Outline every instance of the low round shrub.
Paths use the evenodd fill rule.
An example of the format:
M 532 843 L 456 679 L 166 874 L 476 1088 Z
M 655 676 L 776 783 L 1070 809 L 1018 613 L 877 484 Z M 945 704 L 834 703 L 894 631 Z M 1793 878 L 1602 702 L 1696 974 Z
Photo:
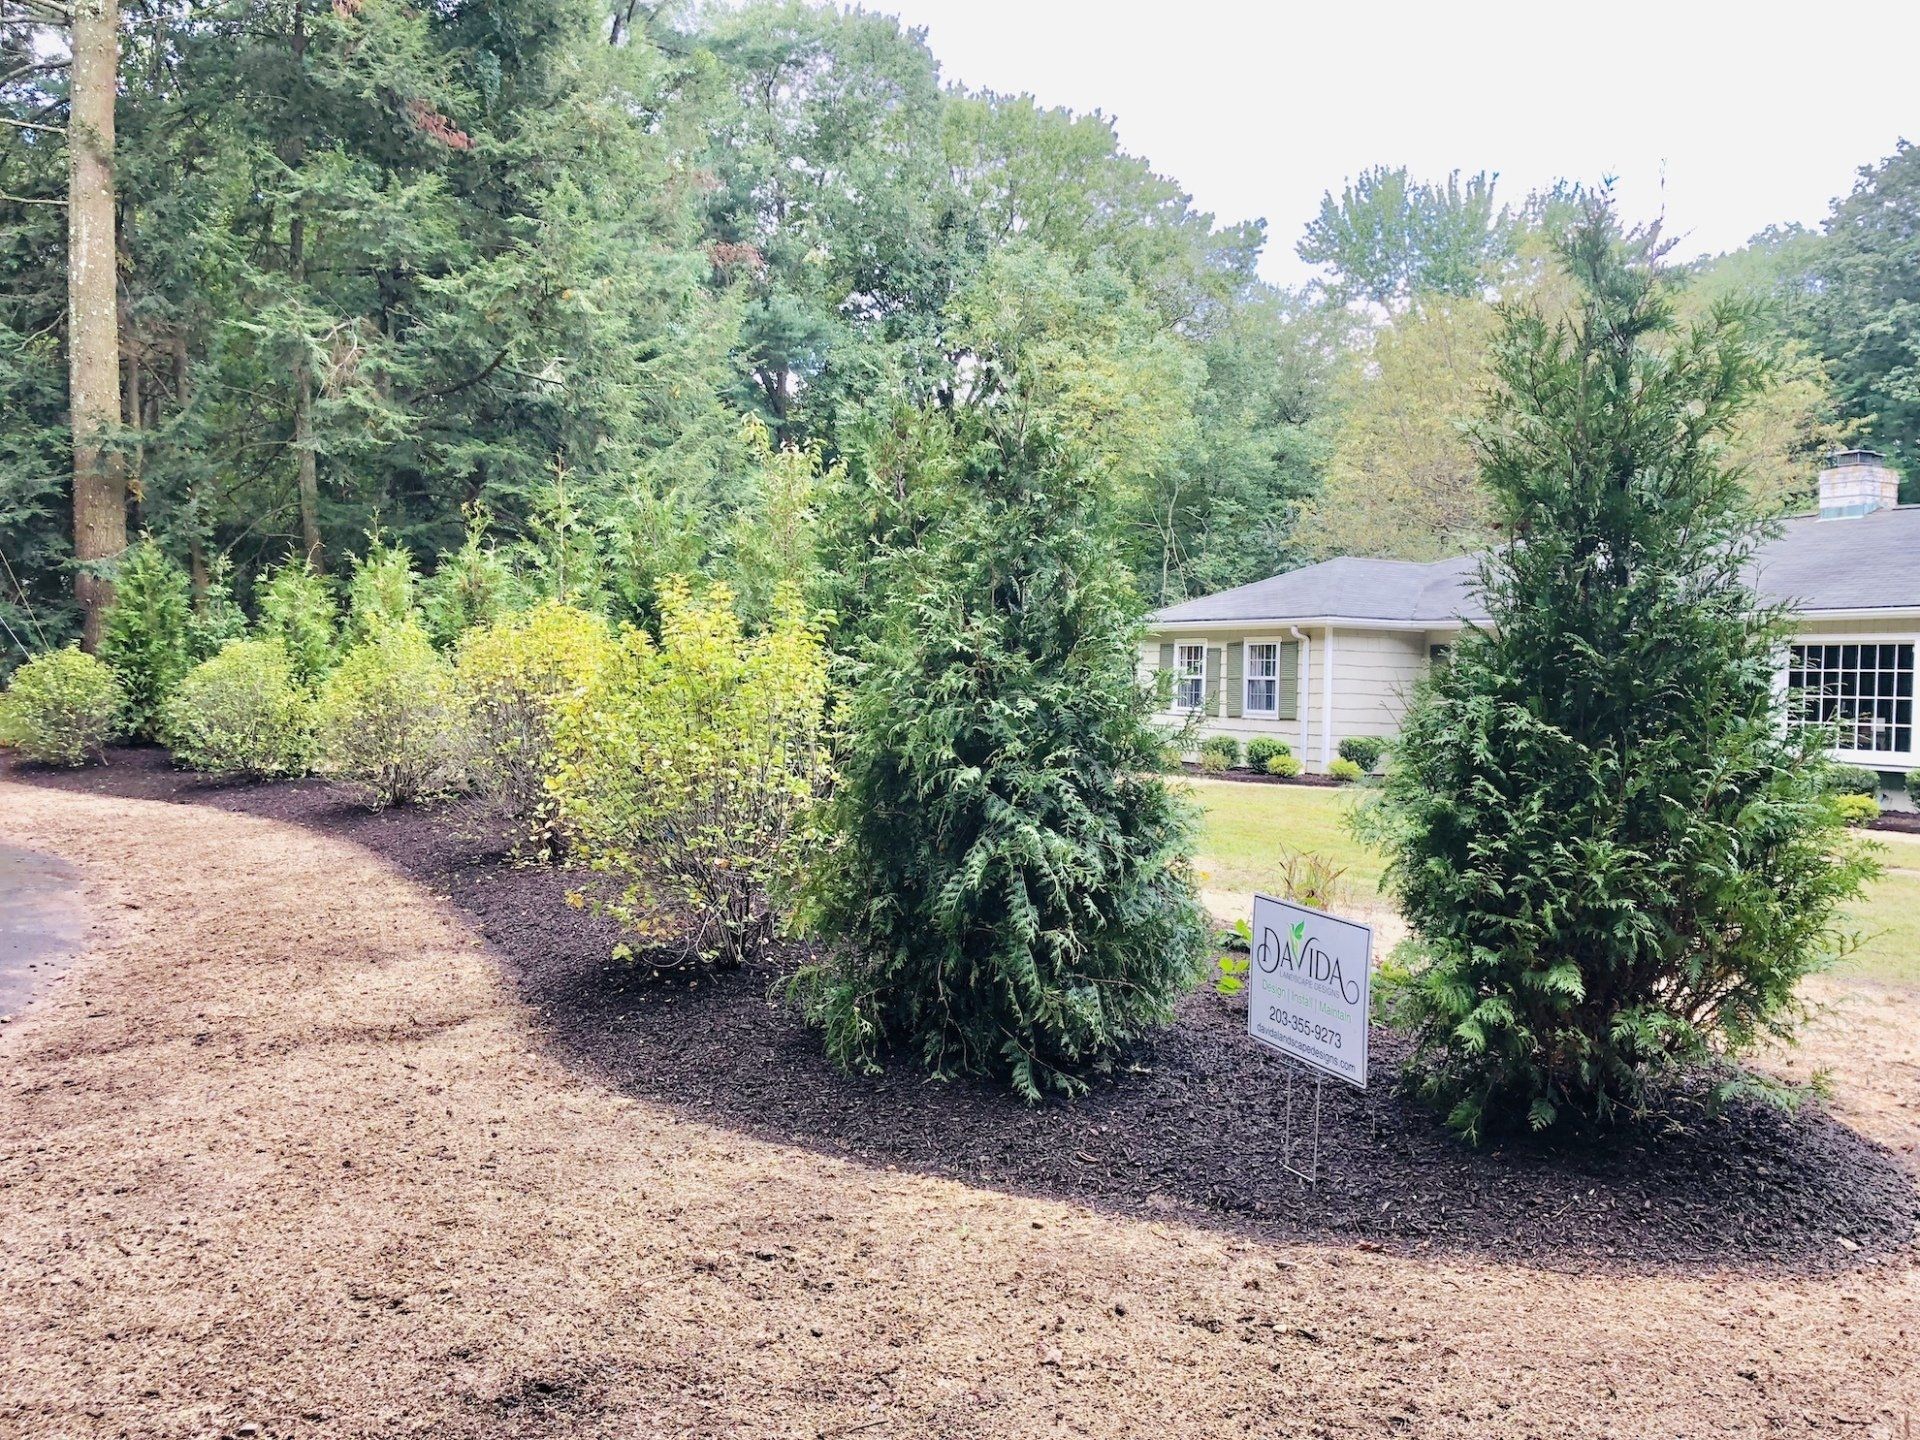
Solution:
M 1841 793 L 1833 797 L 1833 803 L 1846 825 L 1861 826 L 1878 819 L 1881 813 L 1881 807 L 1874 796 L 1851 793 Z
M 1906 776 L 1906 791 L 1911 799 L 1920 805 L 1920 768 L 1908 772 Z
M 328 776 L 354 787 L 373 808 L 418 801 L 453 792 L 465 783 L 470 742 L 452 665 L 438 654 L 418 622 L 407 620 L 381 627 L 347 654 L 323 685 L 316 709 L 317 767 Z
M 1366 773 L 1359 764 L 1349 759 L 1343 757 L 1333 760 L 1328 768 L 1329 775 L 1338 782 L 1351 783 L 1361 780 Z
M 204 773 L 226 776 L 274 777 L 306 773 L 312 756 L 313 698 L 297 675 L 293 661 L 278 640 L 238 640 L 190 670 L 162 710 L 162 738 L 180 765 Z
M 1855 765 L 1836 764 L 1829 768 L 1827 786 L 1830 794 L 1877 797 L 1880 786 L 1879 773 L 1871 768 Z
M 1256 771 L 1266 772 L 1268 760 L 1278 755 L 1292 755 L 1291 746 L 1285 741 L 1271 737 L 1261 736 L 1248 740 L 1245 749 L 1246 766 Z
M 1340 758 L 1354 764 L 1362 773 L 1369 773 L 1376 769 L 1386 748 L 1386 742 L 1379 737 L 1367 736 L 1350 736 L 1339 741 L 1338 752 Z
M 110 668 L 99 660 L 71 647 L 38 655 L 17 668 L 0 700 L 0 741 L 16 749 L 28 759 L 49 765 L 75 766 L 103 757 L 105 743 L 118 732 L 127 706 L 124 691 Z
M 1284 778 L 1292 778 L 1297 776 L 1303 771 L 1303 762 L 1290 752 L 1271 755 L 1262 767 L 1267 774 Z
M 1210 736 L 1200 741 L 1198 748 L 1201 766 L 1210 773 L 1218 773 L 1237 766 L 1240 762 L 1240 742 L 1231 736 Z

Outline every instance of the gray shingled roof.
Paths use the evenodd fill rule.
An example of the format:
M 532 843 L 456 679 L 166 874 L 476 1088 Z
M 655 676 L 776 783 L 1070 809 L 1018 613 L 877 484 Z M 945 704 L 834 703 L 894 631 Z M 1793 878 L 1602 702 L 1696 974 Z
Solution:
M 1341 620 L 1448 625 L 1460 619 L 1484 619 L 1484 609 L 1472 595 L 1476 558 L 1465 555 L 1428 563 L 1350 557 L 1338 558 L 1161 609 L 1152 618 L 1156 627 L 1191 622 Z M 1766 598 L 1804 612 L 1847 610 L 1920 611 L 1920 506 L 1902 506 L 1855 518 L 1823 521 L 1808 515 L 1787 520 L 1783 533 L 1764 549 L 1757 564 L 1757 585 Z

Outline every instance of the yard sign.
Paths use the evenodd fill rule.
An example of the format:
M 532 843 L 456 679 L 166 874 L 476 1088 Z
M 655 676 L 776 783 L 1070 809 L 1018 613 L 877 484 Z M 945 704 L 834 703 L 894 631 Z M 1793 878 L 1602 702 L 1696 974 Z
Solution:
M 1249 1035 L 1258 1042 L 1326 1076 L 1366 1089 L 1370 986 L 1371 928 L 1320 911 L 1263 895 L 1254 896 L 1248 988 Z

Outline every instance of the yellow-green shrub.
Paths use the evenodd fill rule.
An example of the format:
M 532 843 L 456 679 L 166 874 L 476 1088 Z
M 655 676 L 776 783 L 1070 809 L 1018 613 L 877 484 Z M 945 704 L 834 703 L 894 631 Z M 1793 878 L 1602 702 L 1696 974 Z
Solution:
M 412 619 L 381 626 L 348 653 L 324 683 L 316 709 L 317 767 L 324 773 L 356 788 L 373 808 L 427 799 L 458 789 L 465 781 L 470 742 L 451 664 L 435 651 L 423 629 Z
M 313 696 L 301 682 L 283 645 L 270 639 L 232 642 L 188 672 L 162 709 L 162 737 L 177 762 L 193 770 L 220 775 L 268 777 L 305 773 L 311 759 L 313 736 Z
M 77 766 L 103 756 L 104 746 L 118 730 L 127 706 L 124 691 L 108 665 L 72 647 L 35 656 L 17 669 L 0 700 L 0 742 L 17 749 L 25 758 L 49 765 Z
M 1282 778 L 1291 778 L 1299 775 L 1303 768 L 1303 762 L 1296 756 L 1290 753 L 1279 753 L 1268 756 L 1263 767 L 1265 773 Z
M 1852 793 L 1843 793 L 1832 796 L 1832 803 L 1846 825 L 1861 826 L 1878 819 L 1881 813 L 1881 807 L 1876 796 Z
M 1359 764 L 1346 758 L 1335 758 L 1328 767 L 1328 774 L 1334 779 L 1342 783 L 1352 783 L 1361 780 L 1365 773 Z
M 591 865 L 617 879 L 622 888 L 604 907 L 637 932 L 661 940 L 675 935 L 688 918 L 695 924 L 691 947 L 702 960 L 729 967 L 752 961 L 773 933 L 781 907 L 801 874 L 819 800 L 830 778 L 825 729 L 827 656 L 820 631 L 791 587 L 780 591 L 767 629 L 745 636 L 728 589 L 718 584 L 696 599 L 679 580 L 661 586 L 661 642 L 631 631 L 591 685 L 564 703 L 558 737 L 561 761 L 553 786 L 571 837 Z
M 472 736 L 471 774 L 474 791 L 504 818 L 525 826 L 536 843 L 548 847 L 556 837 L 554 806 L 547 787 L 556 770 L 555 731 L 562 703 L 581 694 L 616 656 L 617 645 L 603 618 L 554 600 L 465 633 L 457 646 L 456 673 Z

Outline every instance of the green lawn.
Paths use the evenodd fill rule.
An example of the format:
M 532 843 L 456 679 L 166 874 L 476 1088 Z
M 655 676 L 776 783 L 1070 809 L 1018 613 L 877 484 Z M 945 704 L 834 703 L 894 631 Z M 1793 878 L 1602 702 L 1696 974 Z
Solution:
M 1364 909 L 1380 903 L 1381 857 L 1350 834 L 1344 817 L 1366 792 L 1357 790 L 1263 785 L 1196 779 L 1189 782 L 1207 815 L 1198 865 L 1203 889 L 1220 897 L 1249 896 L 1256 890 L 1276 888 L 1277 854 L 1287 850 L 1316 851 L 1347 867 L 1346 880 L 1354 907 Z M 1855 919 L 1864 936 L 1863 948 L 1835 973 L 1894 984 L 1920 985 L 1920 840 L 1889 835 L 1884 846 L 1885 874 L 1856 911 Z

